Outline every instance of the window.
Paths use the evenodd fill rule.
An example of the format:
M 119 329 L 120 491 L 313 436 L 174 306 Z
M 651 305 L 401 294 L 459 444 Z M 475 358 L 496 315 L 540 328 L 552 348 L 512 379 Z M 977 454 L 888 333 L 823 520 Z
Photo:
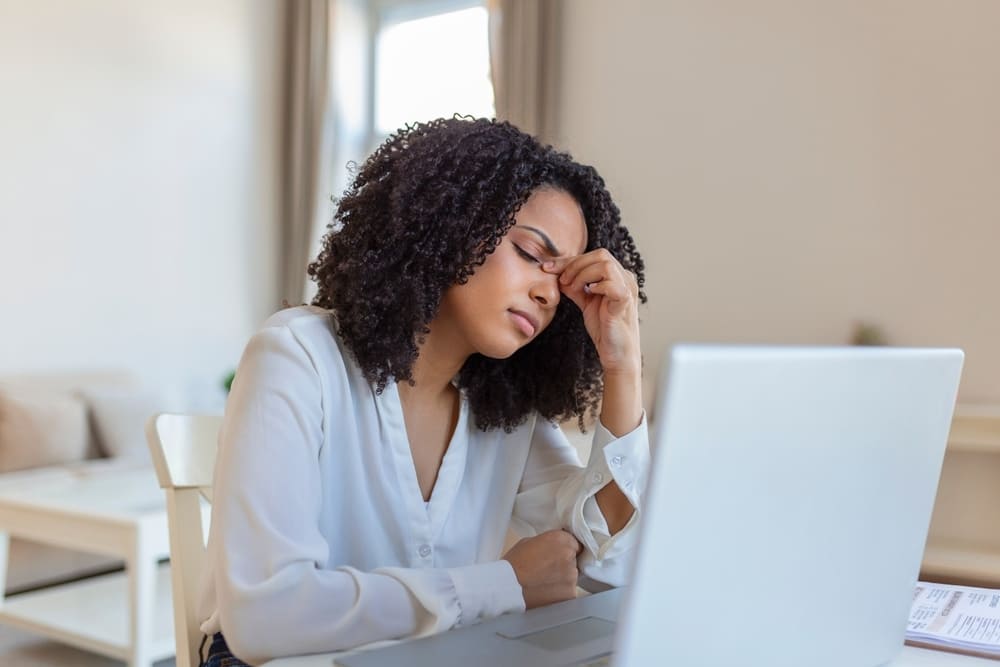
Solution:
M 329 170 L 329 185 L 323 191 L 339 196 L 348 185 L 352 173 L 344 166 L 352 162 L 360 164 L 390 133 L 408 123 L 461 114 L 493 118 L 495 111 L 489 59 L 488 13 L 485 0 L 335 0 L 331 30 L 332 60 L 329 83 L 331 99 L 326 124 L 329 134 L 323 154 Z M 314 233 L 314 249 L 318 249 L 320 239 L 333 213 L 333 202 L 329 202 Z
M 488 15 L 484 2 L 465 0 L 384 0 L 376 5 L 373 41 L 372 145 L 378 144 L 388 134 L 407 123 L 460 114 L 491 117 L 495 114 L 489 62 Z

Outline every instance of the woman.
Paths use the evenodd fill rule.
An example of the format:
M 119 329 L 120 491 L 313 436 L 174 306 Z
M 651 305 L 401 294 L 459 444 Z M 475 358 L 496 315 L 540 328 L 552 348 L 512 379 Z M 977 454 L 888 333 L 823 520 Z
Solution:
M 332 651 L 380 640 L 423 635 L 575 596 L 578 573 L 613 584 L 622 583 L 648 467 L 648 438 L 642 409 L 637 306 L 642 301 L 643 263 L 598 173 L 502 122 L 454 118 L 410 126 L 391 137 L 367 160 L 341 201 L 318 259 L 308 268 L 319 289 L 312 306 L 288 309 L 273 316 L 248 344 L 233 385 L 220 438 L 206 579 L 201 602 L 204 632 L 213 638 L 208 665 L 255 662 L 282 655 Z M 590 462 L 584 468 L 554 421 L 599 415 Z M 501 554 L 509 525 L 526 538 Z

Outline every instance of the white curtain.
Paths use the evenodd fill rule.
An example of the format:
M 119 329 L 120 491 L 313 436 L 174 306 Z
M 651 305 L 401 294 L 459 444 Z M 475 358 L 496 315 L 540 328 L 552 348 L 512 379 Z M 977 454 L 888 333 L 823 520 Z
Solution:
M 561 11 L 562 0 L 488 0 L 490 20 L 490 57 L 497 118 L 509 121 L 524 131 L 550 144 L 555 140 L 555 131 Z
M 325 145 L 324 124 L 327 117 L 330 40 L 331 0 L 288 0 L 284 3 L 286 27 L 284 40 L 283 98 L 281 104 L 282 130 L 282 152 L 278 258 L 279 299 L 296 306 L 303 302 L 306 284 L 306 268 L 309 262 L 313 233 L 322 202 L 328 195 L 322 153 Z

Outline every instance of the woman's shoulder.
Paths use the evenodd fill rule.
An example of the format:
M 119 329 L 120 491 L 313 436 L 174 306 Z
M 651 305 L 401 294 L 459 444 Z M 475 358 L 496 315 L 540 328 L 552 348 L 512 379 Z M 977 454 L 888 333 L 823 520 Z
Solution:
M 333 312 L 317 306 L 304 305 L 302 306 L 285 308 L 271 315 L 262 325 L 262 329 L 286 327 L 295 330 L 307 331 L 317 329 L 332 332 L 334 328 Z
M 334 313 L 330 310 L 315 306 L 298 306 L 284 309 L 275 313 L 267 319 L 254 337 L 270 341 L 279 341 L 280 346 L 286 348 L 290 346 L 300 349 L 302 353 L 309 357 L 313 365 L 326 367 L 335 366 L 352 370 L 354 365 L 336 332 L 336 323 Z

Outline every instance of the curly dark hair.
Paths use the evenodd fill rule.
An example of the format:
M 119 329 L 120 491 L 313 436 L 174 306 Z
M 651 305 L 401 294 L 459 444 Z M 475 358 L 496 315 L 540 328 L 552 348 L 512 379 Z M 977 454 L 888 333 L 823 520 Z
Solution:
M 319 288 L 312 304 L 335 311 L 337 332 L 379 393 L 391 381 L 412 381 L 412 365 L 447 288 L 464 283 L 497 247 L 514 222 L 515 215 L 533 191 L 547 186 L 569 193 L 580 205 L 588 228 L 587 250 L 603 247 L 636 276 L 643 303 L 644 264 L 628 231 L 620 222 L 620 214 L 597 171 L 538 141 L 505 121 L 458 117 L 408 125 L 388 138 L 363 164 L 339 203 L 318 257 L 307 269 Z M 506 359 L 492 359 L 476 353 L 465 362 L 456 381 L 467 397 L 479 428 L 513 430 L 534 410 L 551 421 L 596 414 L 603 390 L 602 367 L 579 310 L 570 299 L 562 298 L 550 325 L 538 337 Z

